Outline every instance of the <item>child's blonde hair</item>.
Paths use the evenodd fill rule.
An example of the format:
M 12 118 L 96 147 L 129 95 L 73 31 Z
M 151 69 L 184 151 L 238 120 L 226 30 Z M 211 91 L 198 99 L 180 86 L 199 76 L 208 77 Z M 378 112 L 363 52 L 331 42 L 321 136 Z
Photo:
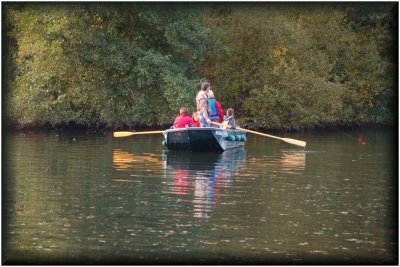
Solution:
M 227 111 L 227 116 L 233 116 L 234 114 L 234 110 L 232 108 L 228 108 Z

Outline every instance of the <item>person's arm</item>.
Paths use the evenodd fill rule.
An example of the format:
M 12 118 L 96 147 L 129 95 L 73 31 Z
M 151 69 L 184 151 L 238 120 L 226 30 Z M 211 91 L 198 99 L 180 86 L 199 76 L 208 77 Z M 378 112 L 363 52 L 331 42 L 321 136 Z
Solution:
M 215 101 L 215 105 L 217 109 L 218 114 L 220 119 L 220 123 L 222 123 L 224 120 L 223 110 L 221 104 L 217 101 Z

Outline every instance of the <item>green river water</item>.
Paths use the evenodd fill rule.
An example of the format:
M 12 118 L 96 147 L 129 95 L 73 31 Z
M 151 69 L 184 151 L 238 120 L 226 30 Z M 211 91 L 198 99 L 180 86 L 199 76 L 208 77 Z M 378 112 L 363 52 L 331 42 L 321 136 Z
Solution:
M 110 133 L 70 132 L 57 131 L 45 132 L 16 132 L 3 134 L 2 181 L 2 263 L 10 264 L 398 264 L 398 198 L 397 137 L 392 130 L 371 130 L 333 131 L 327 132 L 288 133 L 279 136 L 308 141 L 305 149 L 261 136 L 249 135 L 244 149 L 225 152 L 221 154 L 209 153 L 171 152 L 161 145 L 163 135 L 150 135 L 113 139 Z

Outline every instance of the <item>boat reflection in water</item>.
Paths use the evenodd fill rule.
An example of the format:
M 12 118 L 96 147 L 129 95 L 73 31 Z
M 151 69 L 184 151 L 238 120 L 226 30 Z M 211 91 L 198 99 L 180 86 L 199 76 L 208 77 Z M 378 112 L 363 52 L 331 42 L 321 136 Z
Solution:
M 240 169 L 246 166 L 246 151 L 243 149 L 227 150 L 221 154 L 215 153 L 180 151 L 165 151 L 164 158 L 166 178 L 171 179 L 168 183 L 169 187 L 168 193 L 179 195 L 178 202 L 186 203 L 189 205 L 182 209 L 185 213 L 179 212 L 174 215 L 179 216 L 210 217 L 210 213 L 218 204 L 218 199 L 223 189 L 231 186 L 235 176 Z
M 164 184 L 164 188 L 157 192 L 161 194 L 171 194 L 177 197 L 166 202 L 172 201 L 174 216 L 182 216 L 209 217 L 211 212 L 218 204 L 218 199 L 222 191 L 226 188 L 231 186 L 235 176 L 246 164 L 246 151 L 243 149 L 235 149 L 226 151 L 221 153 L 199 152 L 185 151 L 181 150 L 177 151 L 163 151 L 162 154 L 142 153 L 131 153 L 117 148 L 113 150 L 113 167 L 116 172 L 116 177 L 111 181 L 119 183 L 138 183 L 149 184 L 149 178 L 155 178 L 150 180 L 161 186 Z M 155 181 L 160 178 L 165 179 L 164 183 Z

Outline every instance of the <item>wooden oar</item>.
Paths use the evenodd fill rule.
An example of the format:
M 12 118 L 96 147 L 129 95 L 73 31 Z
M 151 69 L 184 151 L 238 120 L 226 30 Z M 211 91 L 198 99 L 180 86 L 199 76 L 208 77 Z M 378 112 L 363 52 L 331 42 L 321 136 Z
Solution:
M 164 131 L 151 131 L 137 132 L 121 131 L 119 132 L 113 132 L 113 137 L 128 137 L 133 135 L 137 135 L 152 134 L 164 133 Z
M 288 138 L 284 138 L 271 135 L 262 133 L 260 132 L 250 130 L 239 127 L 236 127 L 236 129 L 251 133 L 259 135 L 276 139 L 289 143 L 294 145 L 303 147 L 303 149 L 306 145 L 306 142 L 304 141 Z M 210 122 L 213 124 L 230 128 L 233 128 L 230 126 L 215 122 Z

